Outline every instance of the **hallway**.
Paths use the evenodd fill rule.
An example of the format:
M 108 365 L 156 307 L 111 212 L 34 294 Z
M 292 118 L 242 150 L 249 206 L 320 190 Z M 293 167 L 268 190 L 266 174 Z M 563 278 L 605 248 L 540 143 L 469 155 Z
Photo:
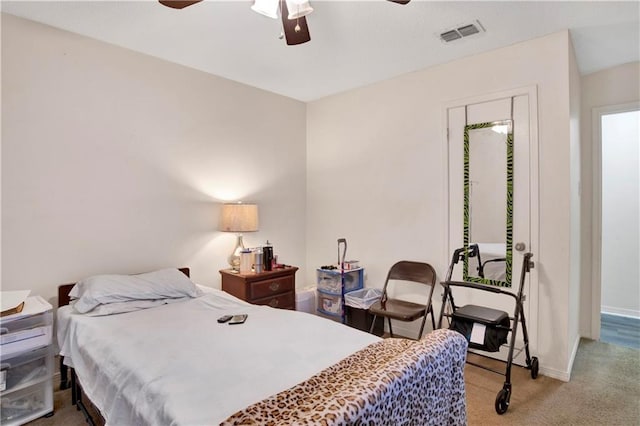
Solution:
M 640 350 L 640 319 L 607 314 L 602 313 L 601 316 L 601 332 L 600 341 L 616 345 Z

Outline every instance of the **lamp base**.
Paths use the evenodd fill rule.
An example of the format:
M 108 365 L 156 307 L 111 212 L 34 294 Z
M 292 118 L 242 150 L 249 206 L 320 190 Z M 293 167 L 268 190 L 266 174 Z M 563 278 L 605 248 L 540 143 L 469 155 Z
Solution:
M 240 262 L 240 254 L 242 250 L 244 250 L 243 238 L 242 234 L 237 234 L 236 239 L 236 244 L 232 252 L 228 258 L 228 263 L 230 264 L 231 268 L 234 272 L 239 272 Z

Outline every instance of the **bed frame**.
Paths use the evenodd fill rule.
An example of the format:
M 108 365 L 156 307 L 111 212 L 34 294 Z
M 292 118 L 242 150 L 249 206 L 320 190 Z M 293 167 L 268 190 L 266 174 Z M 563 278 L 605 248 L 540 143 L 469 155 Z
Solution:
M 60 389 L 63 390 L 71 387 L 71 393 L 72 405 L 76 405 L 77 411 L 82 411 L 88 424 L 92 426 L 96 424 L 88 410 L 82 399 L 82 389 L 77 379 L 77 377 L 73 368 L 71 370 L 70 381 L 68 373 L 69 367 L 64 364 L 64 357 L 60 356 L 59 364 L 60 370 Z M 58 287 L 58 307 L 64 306 L 69 304 L 71 300 L 69 294 L 76 283 L 70 284 L 63 284 Z M 187 267 L 177 269 L 190 278 L 190 269 Z

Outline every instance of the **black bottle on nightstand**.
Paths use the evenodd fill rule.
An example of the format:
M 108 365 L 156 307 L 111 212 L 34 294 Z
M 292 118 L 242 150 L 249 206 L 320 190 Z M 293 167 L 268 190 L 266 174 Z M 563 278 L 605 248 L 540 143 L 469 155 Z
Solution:
M 263 258 L 264 270 L 266 271 L 270 271 L 272 270 L 273 258 L 273 248 L 267 239 L 267 241 L 263 249 Z

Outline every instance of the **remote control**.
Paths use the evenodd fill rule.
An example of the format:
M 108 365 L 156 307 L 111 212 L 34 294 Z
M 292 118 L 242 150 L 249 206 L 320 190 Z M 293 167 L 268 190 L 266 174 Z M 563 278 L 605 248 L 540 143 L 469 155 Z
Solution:
M 229 321 L 233 316 L 234 315 L 225 315 L 217 319 L 217 322 L 220 323 L 224 323 Z

